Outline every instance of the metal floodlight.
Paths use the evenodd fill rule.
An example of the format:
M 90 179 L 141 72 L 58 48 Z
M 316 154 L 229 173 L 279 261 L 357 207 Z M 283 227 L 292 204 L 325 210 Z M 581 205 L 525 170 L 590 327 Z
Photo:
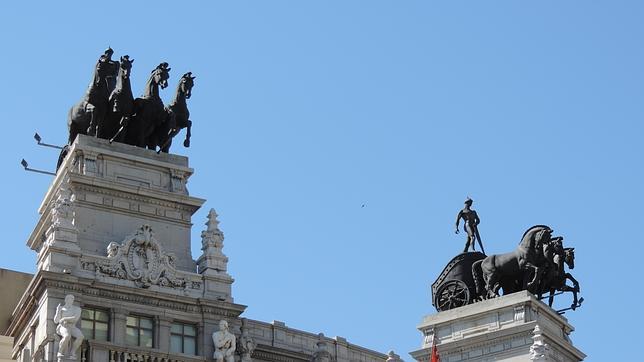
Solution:
M 42 139 L 40 135 L 36 132 L 34 135 L 34 139 L 36 140 L 38 145 L 62 150 L 63 148 L 62 146 L 52 145 L 54 144 L 49 144 L 42 142 Z
M 34 169 L 27 167 L 29 166 L 27 161 L 24 159 L 22 159 L 20 163 L 26 171 L 34 172 L 44 174 L 55 176 L 56 174 L 56 173 L 48 171 Z

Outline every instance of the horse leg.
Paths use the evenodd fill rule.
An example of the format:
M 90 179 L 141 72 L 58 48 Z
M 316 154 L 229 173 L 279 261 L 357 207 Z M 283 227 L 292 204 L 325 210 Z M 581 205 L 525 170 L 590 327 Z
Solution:
M 548 301 L 548 305 L 551 307 L 552 307 L 554 299 L 554 295 L 556 291 L 554 288 L 551 288 L 550 291 L 550 293 Z
M 532 280 L 528 282 L 526 286 L 529 291 L 534 293 L 535 291 L 534 287 L 537 282 L 540 278 L 543 271 L 543 269 L 534 265 L 530 263 L 526 263 L 525 267 L 529 267 L 533 269 L 534 273 Z
M 187 122 L 186 135 L 186 137 L 183 144 L 186 148 L 190 147 L 191 129 L 192 122 L 189 119 Z
M 570 273 L 566 273 L 565 275 L 565 279 L 566 278 L 572 282 L 575 289 L 578 293 L 580 291 L 580 287 L 578 282 Z
M 497 297 L 499 296 L 498 292 L 500 287 L 498 273 L 496 272 L 492 272 L 488 277 L 486 282 L 486 286 L 488 297 Z

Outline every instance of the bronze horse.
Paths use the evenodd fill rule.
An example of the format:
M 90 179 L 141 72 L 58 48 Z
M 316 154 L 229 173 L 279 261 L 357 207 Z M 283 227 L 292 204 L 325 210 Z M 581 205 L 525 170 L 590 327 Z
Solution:
M 194 85 L 194 78 L 190 72 L 183 75 L 179 82 L 175 96 L 169 105 L 165 108 L 167 115 L 166 121 L 157 127 L 148 142 L 148 148 L 154 149 L 158 146 L 160 152 L 168 153 L 172 144 L 172 140 L 183 128 L 187 128 L 186 135 L 184 142 L 184 147 L 190 147 L 191 127 L 192 123 L 189 119 L 189 112 L 186 101 L 191 97 L 191 91 Z
M 472 272 L 476 286 L 477 293 L 485 299 L 498 296 L 499 289 L 503 287 L 504 295 L 516 291 L 522 288 L 532 292 L 539 287 L 538 283 L 544 270 L 543 265 L 545 261 L 543 250 L 543 244 L 550 241 L 552 234 L 552 229 L 544 225 L 536 225 L 527 230 L 517 248 L 513 252 L 496 255 L 491 255 L 481 260 L 475 262 L 472 266 Z M 484 288 L 487 293 L 482 293 Z
M 120 65 L 115 88 L 110 95 L 108 103 L 108 112 L 102 125 L 96 134 L 100 138 L 121 141 L 124 134 L 119 127 L 124 127 L 127 123 L 134 110 L 134 99 L 131 88 L 130 79 L 132 64 L 135 59 L 130 59 L 128 55 L 120 57 Z
M 544 246 L 544 250 L 552 249 L 548 261 L 547 271 L 543 274 L 545 275 L 540 285 L 538 297 L 540 300 L 542 294 L 549 291 L 549 296 L 548 305 L 552 307 L 556 291 L 565 292 L 573 292 L 573 302 L 570 309 L 576 309 L 580 304 L 578 298 L 578 293 L 580 289 L 579 283 L 571 274 L 566 272 L 564 268 L 564 263 L 570 269 L 574 269 L 574 248 L 563 248 L 560 237 L 556 239 L 552 241 L 550 245 Z M 567 279 L 573 283 L 572 287 L 566 284 Z
M 109 61 L 107 58 L 101 57 L 95 67 L 93 78 L 85 94 L 78 103 L 71 107 L 68 113 L 68 118 L 67 122 L 69 131 L 68 145 L 72 143 L 78 134 L 86 134 L 95 135 L 96 129 L 102 122 L 106 114 L 108 107 L 108 98 L 110 90 L 108 82 L 108 78 L 113 76 L 114 68 L 114 62 Z
M 153 70 L 146 84 L 146 87 L 143 96 L 134 100 L 134 112 L 125 137 L 125 143 L 145 148 L 148 144 L 148 139 L 159 125 L 165 121 L 167 116 L 163 102 L 159 95 L 159 88 L 164 89 L 168 86 L 169 70 L 168 63 L 163 62 Z

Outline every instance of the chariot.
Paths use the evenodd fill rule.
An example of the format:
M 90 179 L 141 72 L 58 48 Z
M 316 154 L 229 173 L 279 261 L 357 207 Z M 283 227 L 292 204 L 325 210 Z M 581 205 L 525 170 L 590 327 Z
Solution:
M 478 300 L 479 296 L 476 291 L 476 287 L 472 272 L 472 266 L 476 261 L 484 259 L 486 255 L 480 252 L 465 252 L 456 256 L 448 263 L 432 286 L 432 303 L 438 311 L 444 311 L 466 305 L 474 302 Z

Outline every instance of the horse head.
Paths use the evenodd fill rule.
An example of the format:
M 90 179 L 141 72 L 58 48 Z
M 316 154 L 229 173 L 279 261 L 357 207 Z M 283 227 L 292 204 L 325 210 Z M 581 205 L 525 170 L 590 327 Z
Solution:
M 151 79 L 153 83 L 158 85 L 162 88 L 160 89 L 164 89 L 168 86 L 169 72 L 171 69 L 167 62 L 162 62 L 152 71 L 151 75 Z
M 574 261 L 575 257 L 574 252 L 574 248 L 565 248 L 564 251 L 565 258 L 564 259 L 565 263 L 568 265 L 569 269 L 574 269 Z
M 128 79 L 130 76 L 131 72 L 132 64 L 134 61 L 134 59 L 130 59 L 128 55 L 127 55 L 120 57 L 120 74 L 123 79 Z
M 535 225 L 527 230 L 524 234 L 519 245 L 523 248 L 535 250 L 539 249 L 542 253 L 544 244 L 548 243 L 552 237 L 551 238 L 553 230 L 549 227 L 545 225 Z
M 191 72 L 186 72 L 181 78 L 178 86 L 177 93 L 185 95 L 185 98 L 188 99 L 191 97 L 191 91 L 194 85 L 194 79 L 197 77 L 193 77 Z

